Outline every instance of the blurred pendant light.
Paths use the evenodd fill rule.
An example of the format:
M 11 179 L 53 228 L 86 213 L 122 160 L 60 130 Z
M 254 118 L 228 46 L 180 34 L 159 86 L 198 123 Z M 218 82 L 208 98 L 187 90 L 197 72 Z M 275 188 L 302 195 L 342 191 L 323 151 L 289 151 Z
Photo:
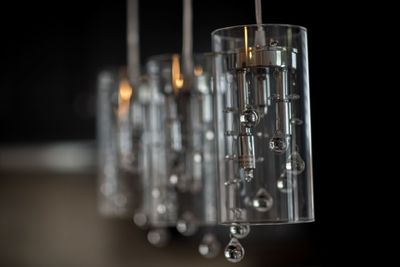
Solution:
M 134 159 L 131 154 L 132 142 L 136 142 L 128 137 L 130 132 L 129 119 L 129 103 L 132 92 L 132 90 L 126 77 L 126 72 L 117 68 L 111 68 L 101 72 L 98 77 L 97 104 L 97 131 L 98 153 L 98 207 L 101 214 L 108 217 L 118 217 L 127 218 L 131 216 L 131 212 L 137 203 L 135 198 L 137 187 L 133 186 L 134 176 L 138 175 L 133 167 L 129 166 L 128 162 L 133 163 Z
M 139 27 L 139 0 L 127 0 L 127 49 L 128 74 L 131 85 L 136 89 L 130 105 L 131 125 L 132 137 L 137 135 L 136 143 L 133 147 L 132 151 L 137 157 L 137 167 L 140 171 L 140 175 L 135 183 L 140 189 L 138 204 L 134 210 L 131 210 L 135 224 L 140 227 L 148 230 L 147 239 L 151 244 L 157 247 L 162 247 L 168 244 L 170 237 L 169 231 L 165 228 L 166 225 L 150 223 L 149 219 L 153 213 L 152 211 L 156 211 L 148 201 L 150 195 L 157 195 L 157 188 L 150 188 L 149 178 L 156 167 L 150 157 L 154 156 L 151 149 L 152 140 L 157 140 L 157 135 L 152 135 L 150 130 L 158 123 L 148 104 L 151 96 L 151 92 L 147 78 L 141 75 L 140 70 Z M 170 211 L 164 210 L 165 214 L 171 214 Z M 159 212 L 164 207 L 158 206 Z M 156 161 L 157 165 L 163 162 Z
M 216 106 L 219 176 L 219 213 L 220 223 L 229 225 L 232 238 L 225 251 L 225 257 L 232 262 L 238 262 L 245 254 L 238 239 L 245 237 L 249 231 L 249 225 L 294 223 L 314 221 L 313 198 L 309 91 L 308 70 L 307 41 L 306 29 L 299 26 L 272 24 L 261 24 L 261 0 L 256 0 L 256 12 L 257 24 L 232 27 L 215 30 L 212 34 L 212 45 L 215 56 Z
M 143 124 L 141 107 L 135 99 L 135 94 L 141 90 L 142 85 L 140 75 L 139 48 L 138 23 L 138 0 L 129 0 L 127 4 L 128 16 L 127 38 L 128 44 L 128 67 L 110 68 L 100 73 L 98 79 L 97 127 L 99 155 L 98 199 L 98 203 L 101 214 L 108 216 L 130 218 L 133 212 L 139 204 L 141 191 L 139 146 Z
M 146 65 L 149 87 L 149 93 L 147 98 L 141 98 L 145 107 L 145 121 L 143 138 L 145 150 L 143 154 L 146 164 L 143 175 L 145 196 L 143 213 L 146 214 L 149 225 L 153 227 L 162 227 L 175 226 L 180 233 L 186 236 L 192 236 L 200 225 L 216 225 L 216 174 L 213 111 L 211 91 L 212 85 L 212 59 L 211 54 L 200 55 L 193 57 L 192 46 L 192 15 L 191 0 L 184 0 L 183 33 L 183 40 L 182 57 L 176 54 L 156 56 L 149 59 Z M 198 251 L 206 257 L 215 257 L 218 253 L 219 243 L 210 231 L 203 239 Z

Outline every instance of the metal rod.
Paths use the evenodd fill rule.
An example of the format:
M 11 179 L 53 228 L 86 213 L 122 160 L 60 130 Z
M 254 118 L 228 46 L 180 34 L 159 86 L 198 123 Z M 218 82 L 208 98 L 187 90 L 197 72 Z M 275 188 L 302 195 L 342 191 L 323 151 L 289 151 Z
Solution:
M 140 78 L 140 58 L 139 35 L 139 11 L 138 13 L 139 5 L 139 0 L 127 0 L 127 59 L 127 63 L 128 77 L 130 81 L 133 86 L 137 85 Z
M 183 0 L 183 42 L 182 46 L 183 72 L 185 81 L 191 81 L 193 70 L 193 30 L 192 23 L 193 25 L 192 16 L 192 0 Z
M 261 28 L 262 20 L 262 13 L 261 0 L 255 0 L 255 6 L 256 18 L 256 22 L 259 28 L 260 26 Z

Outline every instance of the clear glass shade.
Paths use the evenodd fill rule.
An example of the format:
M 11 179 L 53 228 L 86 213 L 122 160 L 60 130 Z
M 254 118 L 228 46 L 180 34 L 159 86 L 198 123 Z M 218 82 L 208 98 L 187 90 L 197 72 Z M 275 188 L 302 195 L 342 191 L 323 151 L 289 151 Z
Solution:
M 311 134 L 309 92 L 307 44 L 307 34 L 305 28 L 289 25 L 249 25 L 220 29 L 212 32 L 212 44 L 215 55 L 214 63 L 215 89 L 215 114 L 217 130 L 219 186 L 219 221 L 224 224 L 239 223 L 262 224 L 306 222 L 314 220 L 312 177 Z
M 139 167 L 138 146 L 141 135 L 140 125 L 132 124 L 131 110 L 132 108 L 132 89 L 126 77 L 124 70 L 112 69 L 101 71 L 98 77 L 97 96 L 97 120 L 98 164 L 99 168 L 98 175 L 98 204 L 101 214 L 106 216 L 123 217 L 131 217 L 135 208 L 138 203 L 140 191 Z
M 195 225 L 216 224 L 216 163 L 215 158 L 216 152 L 213 113 L 211 64 L 212 66 L 212 57 L 206 55 L 195 57 L 194 74 L 188 79 L 184 79 L 181 71 L 181 58 L 177 55 L 163 55 L 153 57 L 147 62 L 148 90 L 141 98 L 144 105 L 145 121 L 143 139 L 143 154 L 145 165 L 143 178 L 145 190 L 143 212 L 148 215 L 149 224 L 153 226 L 177 226 L 178 230 L 183 233 L 191 232 L 191 226 Z

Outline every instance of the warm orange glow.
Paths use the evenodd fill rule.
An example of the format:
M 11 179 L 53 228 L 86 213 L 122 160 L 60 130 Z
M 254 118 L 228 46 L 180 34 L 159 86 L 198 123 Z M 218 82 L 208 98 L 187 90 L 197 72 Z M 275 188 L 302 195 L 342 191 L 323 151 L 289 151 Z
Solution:
M 119 95 L 120 101 L 129 101 L 132 95 L 132 88 L 130 85 L 128 80 L 126 79 L 122 79 L 119 84 Z
M 172 58 L 172 83 L 174 91 L 174 92 L 176 95 L 183 86 L 184 82 L 182 73 L 180 72 L 180 68 L 179 55 L 175 54 L 174 54 Z
M 124 78 L 123 80 L 122 78 L 119 84 L 118 111 L 118 113 L 120 118 L 121 118 L 125 117 L 128 113 L 129 109 L 129 102 L 133 92 L 133 90 L 129 83 L 128 79 Z
M 203 74 L 203 70 L 202 66 L 198 65 L 196 67 L 195 65 L 194 71 L 194 75 L 197 76 L 197 77 L 202 75 Z
M 248 53 L 248 35 L 247 26 L 245 26 L 244 29 L 244 35 L 245 49 L 245 53 L 247 59 Z
M 252 49 L 251 46 L 248 50 L 248 56 L 250 60 L 252 59 L 253 55 Z

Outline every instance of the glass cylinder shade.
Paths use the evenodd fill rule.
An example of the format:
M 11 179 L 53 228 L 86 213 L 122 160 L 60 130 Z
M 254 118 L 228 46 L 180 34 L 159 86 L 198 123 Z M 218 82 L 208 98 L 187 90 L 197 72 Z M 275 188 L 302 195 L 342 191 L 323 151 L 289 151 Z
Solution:
M 97 94 L 97 124 L 98 158 L 98 204 L 100 213 L 105 216 L 130 218 L 138 202 L 139 191 L 138 180 L 139 171 L 137 162 L 138 158 L 133 146 L 139 139 L 140 133 L 133 129 L 131 121 L 131 103 L 132 89 L 125 75 L 125 71 L 114 68 L 110 68 L 101 72 L 98 77 Z
M 147 117 L 144 136 L 148 166 L 144 179 L 146 180 L 147 203 L 146 212 L 149 216 L 149 223 L 154 226 L 168 226 L 177 225 L 178 231 L 183 232 L 190 232 L 190 226 L 216 224 L 216 163 L 215 158 L 216 152 L 213 114 L 212 89 L 212 60 L 211 55 L 194 56 L 194 72 L 189 79 L 184 79 L 180 72 L 181 58 L 177 55 L 164 55 L 152 57 L 147 63 L 147 71 L 149 82 L 149 91 L 145 113 Z
M 212 34 L 212 46 L 215 53 L 214 66 L 217 131 L 219 183 L 219 221 L 224 224 L 237 223 L 262 224 L 291 223 L 314 221 L 312 175 L 311 136 L 307 44 L 306 28 L 289 25 L 270 25 L 239 26 L 215 30 Z

